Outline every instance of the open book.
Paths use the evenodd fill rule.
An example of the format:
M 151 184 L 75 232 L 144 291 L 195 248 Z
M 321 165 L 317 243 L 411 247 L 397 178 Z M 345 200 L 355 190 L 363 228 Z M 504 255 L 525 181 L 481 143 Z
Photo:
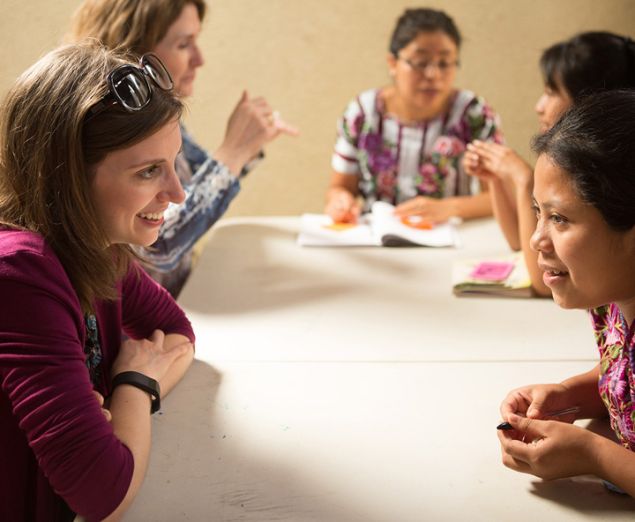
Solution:
M 462 260 L 454 262 L 452 275 L 453 293 L 458 296 L 485 296 L 518 297 L 533 297 L 530 278 L 522 254 L 518 253 L 499 258 L 483 260 Z
M 394 215 L 394 206 L 384 202 L 375 202 L 372 206 L 371 213 L 361 216 L 357 224 L 335 224 L 328 216 L 320 214 L 304 214 L 301 218 L 301 228 L 297 243 L 303 246 L 414 246 L 447 247 L 456 246 L 458 241 L 456 229 L 452 224 L 446 223 L 433 225 L 422 221 L 415 217 L 408 218 L 403 220 Z

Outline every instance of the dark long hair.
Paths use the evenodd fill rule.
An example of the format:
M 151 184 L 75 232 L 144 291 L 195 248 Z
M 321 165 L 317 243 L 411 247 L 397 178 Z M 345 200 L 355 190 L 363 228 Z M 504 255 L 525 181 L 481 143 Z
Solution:
M 452 18 L 443 11 L 425 8 L 419 8 L 417 9 L 406 9 L 397 21 L 391 37 L 389 49 L 392 54 L 396 57 L 401 49 L 407 46 L 420 32 L 429 32 L 440 31 L 444 33 L 460 48 L 462 39 L 459 31 Z
M 627 88 L 635 88 L 635 44 L 631 39 L 608 32 L 583 32 L 567 40 L 553 45 L 544 51 L 540 60 L 540 65 L 546 85 L 557 92 L 563 89 L 575 101 L 585 95 L 604 90 Z
M 534 138 L 532 145 L 535 153 L 547 155 L 551 161 L 569 175 L 582 199 L 597 208 L 609 226 L 618 231 L 630 230 L 635 224 L 635 148 L 632 143 L 635 132 L 635 90 L 613 90 L 599 93 L 585 98 L 568 110 L 550 130 Z

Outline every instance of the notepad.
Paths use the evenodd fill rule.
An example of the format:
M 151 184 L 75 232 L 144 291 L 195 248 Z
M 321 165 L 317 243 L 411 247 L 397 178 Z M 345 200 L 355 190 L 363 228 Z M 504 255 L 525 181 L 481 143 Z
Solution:
M 414 217 L 404 219 L 397 217 L 394 213 L 394 206 L 384 202 L 375 202 L 370 213 L 362 215 L 357 224 L 336 224 L 325 214 L 305 214 L 301 215 L 300 233 L 297 239 L 298 244 L 302 246 L 416 246 L 441 247 L 453 247 L 457 245 L 458 235 L 455 227 L 452 223 L 433 224 Z
M 490 296 L 513 297 L 532 297 L 534 294 L 531 286 L 531 282 L 522 254 L 518 253 L 496 259 L 478 260 L 458 260 L 454 262 L 452 277 L 453 293 L 458 296 Z
M 491 282 L 500 282 L 507 279 L 515 267 L 515 263 L 508 261 L 482 261 L 476 265 L 469 275 L 472 279 Z

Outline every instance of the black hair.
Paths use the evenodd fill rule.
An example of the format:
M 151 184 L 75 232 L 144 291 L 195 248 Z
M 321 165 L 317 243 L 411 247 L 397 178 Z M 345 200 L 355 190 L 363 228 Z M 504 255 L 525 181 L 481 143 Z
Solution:
M 545 83 L 550 88 L 556 91 L 564 90 L 575 101 L 586 95 L 602 90 L 629 88 L 635 87 L 635 44 L 631 39 L 608 32 L 583 32 L 566 41 L 555 44 L 544 51 L 539 62 Z
M 597 208 L 608 225 L 618 231 L 630 230 L 635 224 L 635 148 L 632 143 L 635 132 L 635 89 L 605 91 L 586 97 L 569 109 L 551 129 L 533 138 L 532 147 L 536 153 L 545 155 L 557 166 L 567 173 L 583 200 Z
M 452 18 L 442 11 L 425 8 L 419 8 L 415 9 L 406 9 L 398 20 L 390 40 L 389 50 L 396 57 L 399 51 L 405 47 L 422 32 L 429 32 L 440 31 L 444 33 L 460 48 L 462 38 L 460 33 Z

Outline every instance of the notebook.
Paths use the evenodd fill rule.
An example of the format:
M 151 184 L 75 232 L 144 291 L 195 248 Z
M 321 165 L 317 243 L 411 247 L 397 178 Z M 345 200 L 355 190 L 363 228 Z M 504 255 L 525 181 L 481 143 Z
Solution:
M 518 297 L 533 297 L 533 292 L 530 279 L 522 254 L 518 253 L 498 258 L 471 260 L 459 260 L 454 262 L 452 275 L 453 293 L 458 296 L 485 296 Z
M 406 218 L 402 219 L 394 215 L 394 206 L 384 202 L 375 202 L 372 206 L 371 212 L 360 217 L 357 224 L 343 224 L 333 223 L 330 217 L 322 214 L 303 214 L 301 218 L 300 233 L 297 240 L 301 246 L 416 246 L 441 247 L 455 247 L 458 243 L 458 235 L 455 226 L 450 223 L 434 224 L 426 222 L 417 217 Z

